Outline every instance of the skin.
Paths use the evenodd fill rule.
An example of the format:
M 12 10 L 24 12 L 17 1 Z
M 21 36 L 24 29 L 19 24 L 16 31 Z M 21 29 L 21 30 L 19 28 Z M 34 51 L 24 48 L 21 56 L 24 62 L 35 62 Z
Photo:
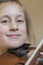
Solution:
M 23 44 L 24 44 L 27 36 L 26 23 L 25 18 L 22 7 L 18 4 L 14 2 L 13 4 L 8 3 L 4 3 L 2 7 L 0 7 L 0 44 L 7 48 L 17 48 L 21 46 Z

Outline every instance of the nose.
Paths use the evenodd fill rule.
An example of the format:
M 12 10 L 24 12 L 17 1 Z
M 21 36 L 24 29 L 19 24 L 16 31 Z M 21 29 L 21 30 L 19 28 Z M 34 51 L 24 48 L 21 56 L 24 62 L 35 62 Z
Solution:
M 12 31 L 18 31 L 18 27 L 16 22 L 12 22 L 11 24 L 10 22 L 9 30 Z

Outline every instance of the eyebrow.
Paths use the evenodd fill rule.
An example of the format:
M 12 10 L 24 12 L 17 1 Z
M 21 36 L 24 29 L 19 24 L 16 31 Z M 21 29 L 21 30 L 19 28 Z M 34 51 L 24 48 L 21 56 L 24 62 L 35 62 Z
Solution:
M 1 16 L 0 18 L 3 17 L 9 18 L 9 19 L 11 18 L 7 15 L 3 15 L 5 16 Z
M 23 15 L 18 15 L 16 19 L 20 17 L 26 18 L 25 17 L 24 15 Z
M 19 15 L 16 17 L 22 17 L 20 16 L 24 17 L 24 15 Z

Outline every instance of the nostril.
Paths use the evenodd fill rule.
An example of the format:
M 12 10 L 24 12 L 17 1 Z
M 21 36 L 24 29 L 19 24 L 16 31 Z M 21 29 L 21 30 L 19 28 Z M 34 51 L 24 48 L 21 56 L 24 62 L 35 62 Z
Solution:
M 18 31 L 18 29 L 12 29 L 14 28 L 10 29 L 10 31 Z

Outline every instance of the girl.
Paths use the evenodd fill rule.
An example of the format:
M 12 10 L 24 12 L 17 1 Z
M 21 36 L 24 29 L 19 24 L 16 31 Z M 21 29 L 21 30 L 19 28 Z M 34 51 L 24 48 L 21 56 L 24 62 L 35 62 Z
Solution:
M 29 22 L 28 17 L 25 10 L 24 9 L 24 8 L 18 0 L 0 0 L 0 43 L 4 48 L 8 49 L 7 52 L 6 52 L 0 56 L 0 65 L 17 65 L 15 64 L 19 65 L 24 64 L 27 59 L 27 53 L 29 50 L 28 45 L 29 47 L 29 44 L 25 44 L 26 39 L 29 34 L 30 37 L 30 26 L 31 28 L 30 21 Z M 13 54 L 12 55 L 12 53 L 13 53 Z

